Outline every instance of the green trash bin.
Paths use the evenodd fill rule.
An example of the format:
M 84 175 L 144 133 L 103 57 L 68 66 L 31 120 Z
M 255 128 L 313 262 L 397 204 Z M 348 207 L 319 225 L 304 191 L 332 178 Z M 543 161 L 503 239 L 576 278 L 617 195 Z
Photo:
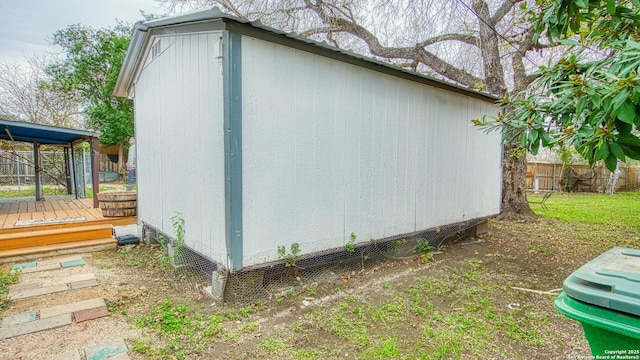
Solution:
M 570 318 L 581 322 L 584 330 L 584 334 L 589 343 L 594 359 L 640 359 L 640 250 L 617 247 L 606 252 L 583 266 L 568 277 L 563 284 L 563 291 L 555 302 L 555 306 L 558 311 Z

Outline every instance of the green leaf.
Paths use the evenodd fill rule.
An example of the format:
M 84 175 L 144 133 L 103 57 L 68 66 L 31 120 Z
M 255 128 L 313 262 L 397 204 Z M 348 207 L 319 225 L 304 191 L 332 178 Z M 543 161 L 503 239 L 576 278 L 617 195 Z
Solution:
M 576 107 L 576 117 L 579 118 L 587 103 L 588 99 L 589 98 L 582 96 L 578 101 Z
M 632 134 L 628 136 L 621 136 L 619 137 L 617 142 L 620 144 L 627 145 L 640 148 L 640 138 Z
M 545 131 L 541 129 L 540 131 L 539 129 L 539 137 L 542 141 L 542 144 L 545 146 L 551 145 L 552 143 L 552 141 L 548 133 Z
M 540 141 L 538 140 L 531 143 L 531 145 L 530 150 L 533 155 L 537 155 L 540 147 Z
M 574 39 L 560 39 L 562 40 L 558 40 L 557 42 L 562 45 L 573 46 L 580 46 L 581 44 L 580 42 Z
M 614 124 L 616 128 L 620 135 L 626 136 L 630 135 L 633 128 L 632 124 L 626 123 L 616 118 L 614 121 Z
M 625 161 L 625 157 L 623 148 L 618 144 L 614 142 L 610 142 L 609 145 L 609 149 L 612 155 L 621 160 L 621 161 Z
M 636 117 L 635 105 L 628 99 L 617 109 L 616 113 L 617 117 L 622 121 L 629 124 L 633 124 Z
M 574 2 L 576 6 L 577 6 L 584 9 L 585 8 L 589 7 L 588 6 L 589 1 L 587 0 L 575 0 Z
M 617 158 L 611 154 L 606 158 L 604 160 L 605 165 L 609 171 L 613 172 L 616 170 L 617 166 Z
M 606 159 L 610 154 L 609 147 L 607 142 L 601 142 L 603 143 L 599 145 L 596 150 L 595 156 L 595 160 L 602 159 Z
M 624 151 L 626 156 L 633 159 L 640 160 L 640 147 L 636 146 L 623 146 Z
M 591 101 L 594 107 L 599 108 L 601 104 L 601 96 L 597 93 L 595 93 L 591 95 Z
M 621 90 L 614 96 L 612 101 L 612 105 L 616 111 L 628 100 L 629 93 L 628 91 L 623 89 L 624 90 Z
M 616 0 L 608 0 L 607 5 L 607 11 L 610 15 L 614 15 L 616 12 Z

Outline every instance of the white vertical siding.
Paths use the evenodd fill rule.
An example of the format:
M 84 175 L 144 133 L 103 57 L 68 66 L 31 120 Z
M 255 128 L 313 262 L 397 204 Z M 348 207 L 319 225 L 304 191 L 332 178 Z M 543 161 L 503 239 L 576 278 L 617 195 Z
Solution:
M 242 37 L 243 163 L 243 210 L 244 266 L 277 259 L 277 246 L 298 242 L 304 254 L 345 245 L 353 231 L 360 242 L 426 229 L 441 225 L 497 214 L 500 200 L 501 152 L 499 134 L 486 134 L 470 125 L 470 120 L 493 110 L 486 102 L 386 75 L 312 54 L 248 37 Z
M 160 37 L 162 53 L 153 60 L 150 53 L 135 85 L 135 113 L 138 159 L 138 178 L 139 219 L 167 234 L 174 235 L 171 218 L 177 213 L 181 213 L 185 221 L 186 242 L 189 247 L 217 261 L 226 263 L 225 231 L 224 142 L 222 76 L 219 53 L 221 32 Z

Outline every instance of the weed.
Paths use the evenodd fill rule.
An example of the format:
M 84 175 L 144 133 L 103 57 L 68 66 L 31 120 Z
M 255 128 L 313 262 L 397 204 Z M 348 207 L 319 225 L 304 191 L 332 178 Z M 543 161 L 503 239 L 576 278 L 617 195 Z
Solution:
M 260 327 L 259 323 L 257 321 L 253 322 L 249 322 L 241 324 L 238 328 L 238 330 L 245 333 L 249 333 L 259 331 Z
M 163 269 L 169 269 L 178 265 L 182 262 L 182 250 L 185 244 L 185 221 L 180 212 L 175 212 L 171 219 L 172 224 L 176 240 L 172 241 L 167 240 L 163 235 L 159 235 L 157 240 L 161 245 L 164 251 L 161 262 Z
M 318 351 L 311 349 L 298 349 L 295 354 L 296 359 L 305 360 L 312 360 L 318 358 Z
M 260 342 L 259 347 L 271 353 L 276 353 L 289 347 L 280 339 L 275 337 L 270 337 L 272 338 L 265 339 L 261 344 Z
M 403 245 L 407 243 L 407 239 L 403 239 L 405 238 L 401 239 L 395 240 L 394 244 L 397 246 L 399 246 Z
M 417 241 L 417 250 L 421 253 L 429 252 L 433 250 L 434 249 L 433 247 L 426 238 L 419 238 L 415 241 Z
M 417 250 L 419 253 L 421 258 L 424 262 L 428 262 L 432 260 L 434 255 L 433 254 L 433 247 L 426 238 L 419 238 L 416 240 L 417 244 Z
M 6 273 L 0 271 L 0 313 L 5 309 L 11 304 L 11 300 L 9 300 L 7 296 L 9 292 L 8 286 L 12 284 L 17 283 L 20 277 L 20 271 L 13 270 Z M 1 315 L 0 319 L 2 319 Z
M 350 235 L 350 239 L 345 245 L 345 249 L 347 252 L 352 253 L 355 251 L 355 245 L 356 237 L 355 233 L 352 232 Z
M 397 339 L 393 338 L 386 338 L 381 345 L 373 349 L 374 354 L 380 357 L 386 357 L 397 358 L 401 355 L 397 345 Z
M 317 293 L 317 289 L 314 287 L 308 287 L 307 286 L 306 291 L 309 296 L 315 296 Z
M 297 256 L 301 251 L 298 243 L 292 243 L 290 246 L 290 251 L 287 253 L 285 246 L 278 246 L 278 252 L 280 259 L 285 259 L 285 265 L 288 269 L 296 266 L 296 260 Z

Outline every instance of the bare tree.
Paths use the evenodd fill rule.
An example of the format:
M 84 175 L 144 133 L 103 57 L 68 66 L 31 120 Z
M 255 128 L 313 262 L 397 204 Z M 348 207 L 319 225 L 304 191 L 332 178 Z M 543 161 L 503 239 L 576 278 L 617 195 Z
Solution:
M 226 12 L 252 20 L 259 19 L 265 24 L 288 31 L 294 31 L 304 36 L 328 42 L 337 47 L 350 49 L 412 70 L 447 79 L 467 87 L 487 92 L 501 97 L 524 90 L 534 79 L 530 74 L 540 59 L 540 51 L 546 46 L 533 43 L 534 28 L 527 20 L 529 14 L 538 10 L 523 0 L 260 0 L 157 0 L 166 8 L 172 11 L 218 6 Z M 527 217 L 532 215 L 525 193 L 526 151 L 517 144 L 508 141 L 504 148 L 502 213 L 509 217 Z
M 28 59 L 28 65 L 12 64 L 0 64 L 0 116 L 12 120 L 17 120 L 41 124 L 73 128 L 83 128 L 83 124 L 80 109 L 81 105 L 76 99 L 54 90 L 50 85 L 50 79 L 45 72 L 47 65 L 46 59 L 34 57 Z

